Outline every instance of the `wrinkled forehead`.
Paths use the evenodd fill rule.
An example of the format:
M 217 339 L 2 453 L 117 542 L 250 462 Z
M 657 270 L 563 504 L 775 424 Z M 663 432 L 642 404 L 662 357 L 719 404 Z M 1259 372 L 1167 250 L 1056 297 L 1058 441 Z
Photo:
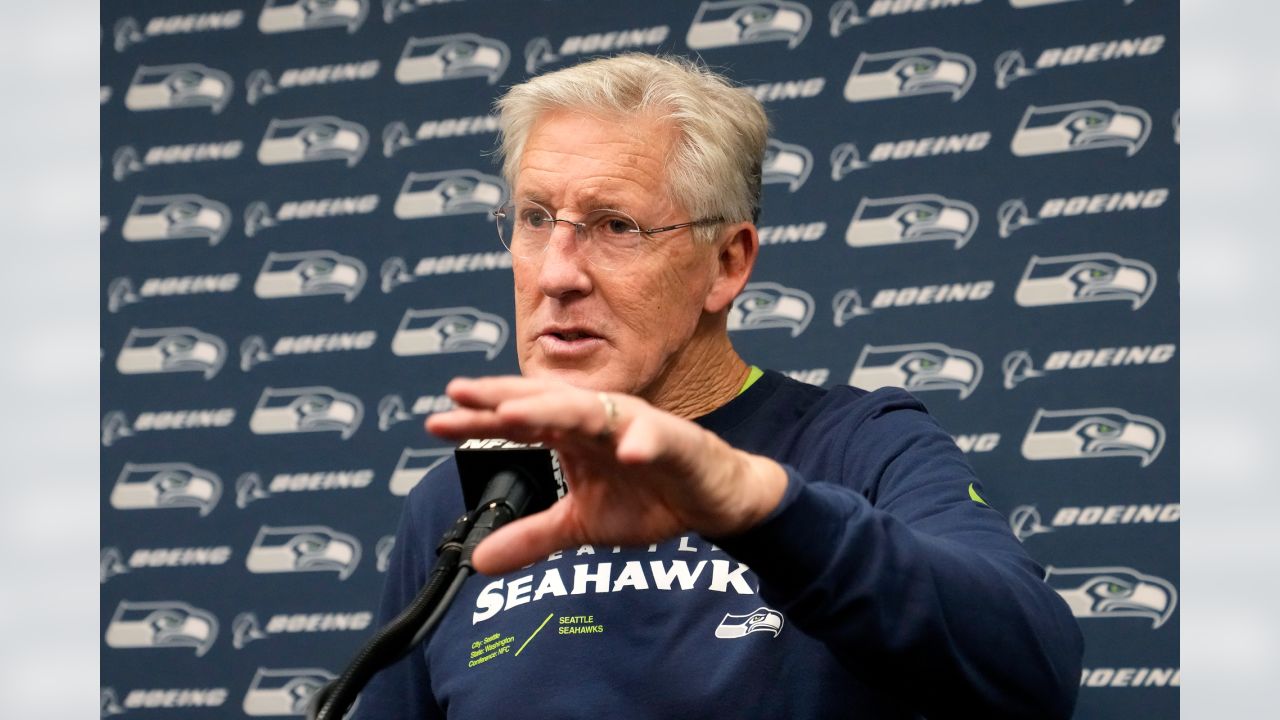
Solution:
M 671 203 L 669 172 L 670 158 L 679 136 L 675 125 L 662 117 L 648 114 L 622 114 L 581 110 L 559 109 L 543 112 L 532 125 L 517 163 L 513 187 L 515 197 L 555 204 L 569 203 L 583 210 L 602 208 L 625 209 Z

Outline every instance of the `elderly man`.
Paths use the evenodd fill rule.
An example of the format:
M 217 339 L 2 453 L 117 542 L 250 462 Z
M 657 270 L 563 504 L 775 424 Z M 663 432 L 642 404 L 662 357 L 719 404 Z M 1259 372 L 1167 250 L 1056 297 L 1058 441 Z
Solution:
M 512 204 L 496 213 L 501 240 L 512 253 L 520 376 L 454 380 L 447 388 L 458 409 L 430 417 L 426 429 L 443 438 L 497 437 L 544 442 L 558 449 L 571 491 L 551 509 L 504 527 L 477 548 L 473 576 L 426 644 L 377 677 L 364 694 L 359 713 L 364 718 L 746 718 L 1069 717 L 1080 672 L 1081 639 L 1073 618 L 996 512 L 982 500 L 977 479 L 947 434 L 906 391 L 815 388 L 748 365 L 733 349 L 726 331 L 727 314 L 755 264 L 760 246 L 756 228 L 767 121 L 760 103 L 716 74 L 682 60 L 631 54 L 585 63 L 515 85 L 498 103 L 505 174 L 512 189 Z M 409 496 L 395 545 L 381 610 L 383 621 L 399 613 L 425 581 L 439 536 L 464 508 L 452 462 L 430 474 Z

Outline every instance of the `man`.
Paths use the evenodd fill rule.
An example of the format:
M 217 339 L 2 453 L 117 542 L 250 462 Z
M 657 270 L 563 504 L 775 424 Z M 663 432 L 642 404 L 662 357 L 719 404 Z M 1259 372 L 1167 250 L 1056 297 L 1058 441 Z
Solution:
M 551 509 L 508 525 L 476 548 L 477 569 L 425 646 L 375 678 L 360 702 L 362 718 L 564 718 L 1069 717 L 1080 671 L 1081 640 L 1073 618 L 995 511 L 982 502 L 979 483 L 947 433 L 903 390 L 818 389 L 749 366 L 733 350 L 726 331 L 727 312 L 750 276 L 760 246 L 755 226 L 768 121 L 759 102 L 719 76 L 685 61 L 630 54 L 571 67 L 515 86 L 498 103 L 511 205 L 498 213 L 501 239 L 512 253 L 520 377 L 456 379 L 447 388 L 458 409 L 430 417 L 426 429 L 443 438 L 497 437 L 546 443 L 558 449 L 571 491 Z M 429 475 L 407 498 L 380 613 L 385 622 L 417 593 L 434 559 L 434 544 L 464 508 L 453 463 Z

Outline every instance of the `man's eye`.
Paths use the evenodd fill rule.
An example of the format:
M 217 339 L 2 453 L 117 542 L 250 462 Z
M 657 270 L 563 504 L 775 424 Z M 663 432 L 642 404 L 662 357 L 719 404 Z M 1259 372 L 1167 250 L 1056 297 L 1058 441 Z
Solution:
M 605 220 L 602 224 L 603 229 L 610 234 L 620 235 L 628 233 L 634 227 L 628 222 L 619 218 L 611 218 Z
M 523 216 L 523 224 L 528 227 L 537 229 L 546 226 L 548 219 L 546 214 L 540 211 L 528 211 Z

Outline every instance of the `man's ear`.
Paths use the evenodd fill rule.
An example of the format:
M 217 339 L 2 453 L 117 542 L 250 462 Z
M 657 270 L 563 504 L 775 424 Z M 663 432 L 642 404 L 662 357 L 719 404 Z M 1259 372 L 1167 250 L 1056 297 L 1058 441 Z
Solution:
M 718 250 L 714 279 L 710 290 L 704 303 L 704 311 L 711 314 L 716 314 L 726 310 L 747 283 L 759 252 L 759 235 L 753 223 L 742 223 L 730 229 L 727 240 L 722 240 Z

